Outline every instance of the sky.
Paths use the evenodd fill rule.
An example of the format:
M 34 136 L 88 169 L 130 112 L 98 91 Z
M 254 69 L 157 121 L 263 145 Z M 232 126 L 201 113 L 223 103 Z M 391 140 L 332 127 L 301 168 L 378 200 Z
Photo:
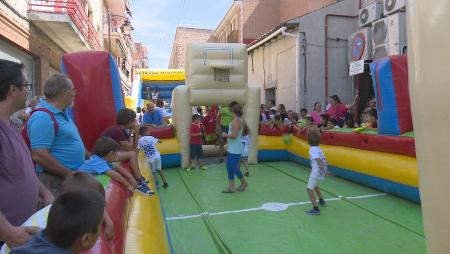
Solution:
M 231 5 L 234 0 L 130 0 L 132 15 L 132 23 L 134 28 L 133 35 L 134 41 L 143 43 L 148 49 L 149 65 L 151 69 L 164 69 L 168 67 L 171 52 L 176 29 L 177 26 L 183 26 L 199 28 L 215 29 Z

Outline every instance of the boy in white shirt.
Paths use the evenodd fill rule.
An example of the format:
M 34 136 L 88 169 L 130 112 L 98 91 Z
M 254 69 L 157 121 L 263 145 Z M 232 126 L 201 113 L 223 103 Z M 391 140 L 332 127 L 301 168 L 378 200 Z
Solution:
M 320 142 L 320 135 L 315 131 L 310 131 L 308 135 L 308 142 L 310 146 L 309 153 L 311 164 L 311 171 L 309 179 L 307 186 L 307 191 L 311 202 L 313 206 L 313 209 L 306 211 L 307 214 L 312 215 L 320 215 L 320 211 L 318 207 L 318 204 L 324 207 L 326 204 L 320 191 L 320 189 L 317 185 L 317 180 L 325 180 L 325 175 L 327 171 L 327 164 L 326 159 L 322 150 L 319 146 Z M 316 198 L 314 192 L 316 193 L 320 201 L 317 204 Z
M 161 157 L 160 153 L 156 147 L 156 143 L 161 143 L 161 141 L 150 135 L 150 128 L 147 126 L 142 126 L 139 130 L 140 139 L 139 137 L 137 148 L 144 151 L 145 154 L 148 159 L 150 167 L 151 167 L 153 175 L 157 185 L 158 185 L 158 181 L 156 179 L 156 172 L 158 172 L 163 182 L 163 187 L 165 188 L 169 187 L 167 182 L 161 166 Z

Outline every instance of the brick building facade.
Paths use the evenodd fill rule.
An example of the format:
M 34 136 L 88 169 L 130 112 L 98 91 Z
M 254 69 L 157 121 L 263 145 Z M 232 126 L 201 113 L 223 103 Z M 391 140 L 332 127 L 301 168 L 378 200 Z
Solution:
M 27 15 L 28 7 L 25 0 L 8 0 L 6 5 L 0 2 L 0 53 L 2 59 L 14 60 L 19 61 L 24 63 L 29 80 L 34 86 L 33 90 L 34 94 L 42 94 L 42 86 L 48 78 L 52 74 L 60 71 L 60 60 L 64 52 L 61 48 L 32 24 L 28 20 Z
M 70 3 L 64 0 L 43 1 L 37 0 L 1 0 L 0 5 L 0 58 L 23 63 L 29 80 L 33 85 L 33 95 L 42 95 L 43 86 L 48 78 L 55 73 L 60 72 L 60 65 L 63 54 L 68 53 L 87 50 L 108 50 L 116 60 L 120 75 L 123 90 L 129 93 L 131 86 L 132 58 L 135 48 L 131 35 L 131 14 L 128 0 L 71 0 Z
M 206 42 L 210 37 L 214 30 L 192 28 L 178 27 L 176 31 L 175 37 L 172 50 L 169 64 L 168 69 L 183 69 L 185 65 L 185 53 L 187 44 L 193 42 Z

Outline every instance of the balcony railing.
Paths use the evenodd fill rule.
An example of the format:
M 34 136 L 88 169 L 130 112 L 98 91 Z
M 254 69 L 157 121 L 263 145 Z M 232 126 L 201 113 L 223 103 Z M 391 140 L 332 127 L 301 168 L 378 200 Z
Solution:
M 97 33 L 94 27 L 90 21 L 80 0 L 30 0 L 29 7 L 30 11 L 59 14 L 67 14 L 75 25 L 84 38 L 85 38 L 93 50 L 101 50 L 100 41 Z
M 227 42 L 230 43 L 238 43 L 239 41 L 239 31 L 237 30 L 233 30 L 227 37 Z

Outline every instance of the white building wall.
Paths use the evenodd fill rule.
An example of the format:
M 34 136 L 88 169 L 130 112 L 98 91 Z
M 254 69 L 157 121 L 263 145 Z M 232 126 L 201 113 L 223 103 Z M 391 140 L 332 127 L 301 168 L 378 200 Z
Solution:
M 258 48 L 248 55 L 248 60 L 249 68 L 248 72 L 249 80 L 249 84 L 261 87 L 261 103 L 267 104 L 269 99 L 264 91 L 267 89 L 275 89 L 276 93 L 275 99 L 277 104 L 284 103 L 287 109 L 295 109 L 295 105 L 296 65 L 296 43 L 295 38 L 280 36 L 272 42 Z

